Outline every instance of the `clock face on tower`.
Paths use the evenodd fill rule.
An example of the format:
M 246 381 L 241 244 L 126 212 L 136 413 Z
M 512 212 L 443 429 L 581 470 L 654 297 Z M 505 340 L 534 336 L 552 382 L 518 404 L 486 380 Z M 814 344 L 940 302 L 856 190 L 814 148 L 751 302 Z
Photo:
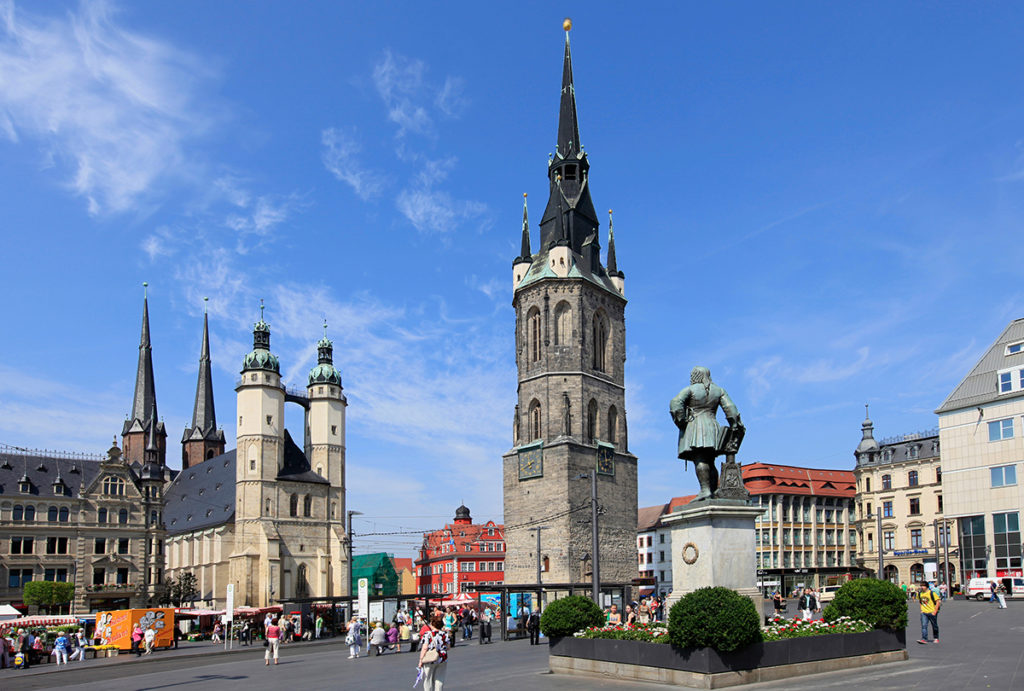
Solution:
M 543 476 L 543 453 L 542 448 L 532 448 L 534 449 L 520 451 L 518 456 L 519 468 L 519 479 L 521 480 Z
M 614 476 L 615 472 L 614 447 L 600 444 L 597 452 L 597 473 L 604 475 Z

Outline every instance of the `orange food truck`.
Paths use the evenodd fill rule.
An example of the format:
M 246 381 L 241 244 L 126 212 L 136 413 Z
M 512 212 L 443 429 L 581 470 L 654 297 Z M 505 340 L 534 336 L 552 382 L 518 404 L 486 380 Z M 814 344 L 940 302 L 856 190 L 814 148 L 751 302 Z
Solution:
M 96 622 L 96 636 L 100 637 L 103 644 L 115 645 L 120 650 L 131 650 L 132 642 L 131 636 L 135 623 L 139 624 L 143 631 L 151 627 L 156 633 L 154 647 L 169 647 L 173 645 L 173 629 L 175 622 L 175 610 L 171 608 L 152 608 L 148 609 L 130 609 L 98 612 Z

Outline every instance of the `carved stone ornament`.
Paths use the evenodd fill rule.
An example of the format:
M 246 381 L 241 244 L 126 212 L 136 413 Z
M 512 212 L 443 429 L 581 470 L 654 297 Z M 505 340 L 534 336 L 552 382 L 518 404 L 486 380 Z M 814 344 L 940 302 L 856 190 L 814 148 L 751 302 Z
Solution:
M 725 461 L 722 466 L 719 486 L 714 496 L 721 499 L 749 500 L 749 490 L 746 490 L 742 476 L 741 465 L 737 463 L 733 454 L 728 454 Z
M 699 557 L 699 551 L 696 545 L 692 542 L 689 542 L 684 545 L 682 552 L 682 559 L 687 565 L 691 565 L 695 563 Z

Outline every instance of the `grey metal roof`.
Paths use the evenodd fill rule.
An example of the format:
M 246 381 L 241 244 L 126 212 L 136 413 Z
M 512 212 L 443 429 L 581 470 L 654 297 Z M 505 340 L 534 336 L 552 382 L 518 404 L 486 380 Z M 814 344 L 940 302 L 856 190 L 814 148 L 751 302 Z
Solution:
M 165 491 L 164 521 L 169 536 L 217 526 L 233 522 L 235 511 L 236 451 L 232 450 L 181 471 Z
M 0 496 L 13 498 L 20 497 L 39 499 L 58 497 L 77 497 L 81 488 L 88 485 L 99 473 L 100 461 L 75 454 L 53 455 L 31 452 L 27 454 L 0 448 Z M 31 492 L 25 495 L 20 492 L 19 484 L 23 476 L 27 476 L 31 484 Z M 59 477 L 66 488 L 63 495 L 54 494 L 53 482 Z
M 1007 400 L 1024 396 L 1024 390 L 1001 395 L 998 392 L 997 372 L 1003 369 L 1018 366 L 1024 368 L 1024 351 L 1011 355 L 1005 355 L 1006 346 L 1013 343 L 1024 341 L 1024 319 L 1018 319 L 1011 322 L 978 362 L 936 410 L 937 414 L 985 404 L 1000 400 Z

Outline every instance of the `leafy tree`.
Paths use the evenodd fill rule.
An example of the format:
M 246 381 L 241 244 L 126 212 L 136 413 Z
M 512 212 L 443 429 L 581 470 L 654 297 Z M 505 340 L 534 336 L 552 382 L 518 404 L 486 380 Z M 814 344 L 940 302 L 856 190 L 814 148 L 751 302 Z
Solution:
M 28 605 L 33 605 L 45 609 L 47 614 L 51 614 L 53 608 L 70 602 L 73 597 L 75 587 L 73 583 L 48 581 L 30 581 L 23 586 L 23 602 Z
M 181 607 L 195 599 L 198 594 L 198 584 L 197 579 L 193 573 L 189 572 L 184 572 L 176 579 L 169 579 L 163 600 L 164 604 L 169 604 L 177 607 Z

